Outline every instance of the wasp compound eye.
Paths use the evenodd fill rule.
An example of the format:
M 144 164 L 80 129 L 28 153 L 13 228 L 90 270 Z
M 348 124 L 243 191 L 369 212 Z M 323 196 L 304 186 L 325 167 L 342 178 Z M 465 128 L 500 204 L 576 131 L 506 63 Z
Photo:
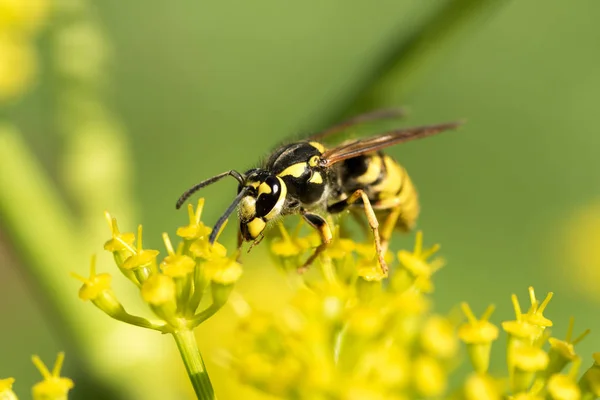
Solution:
M 278 179 L 272 176 L 270 176 L 263 182 L 259 185 L 258 192 L 258 197 L 256 203 L 256 212 L 257 216 L 263 217 L 267 216 L 270 212 L 278 203 L 281 193 L 281 185 Z

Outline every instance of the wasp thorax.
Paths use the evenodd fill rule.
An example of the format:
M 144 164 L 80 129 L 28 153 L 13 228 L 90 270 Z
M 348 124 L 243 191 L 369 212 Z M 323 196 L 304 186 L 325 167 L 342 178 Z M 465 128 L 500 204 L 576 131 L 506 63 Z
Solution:
M 245 240 L 253 240 L 257 238 L 265 228 L 268 221 L 279 215 L 284 205 L 287 193 L 287 189 L 284 182 L 279 177 L 272 175 L 264 176 L 259 180 L 253 180 L 253 175 L 249 176 L 245 186 L 249 188 L 248 193 L 250 193 L 241 200 L 239 211 L 240 225 L 243 236 Z

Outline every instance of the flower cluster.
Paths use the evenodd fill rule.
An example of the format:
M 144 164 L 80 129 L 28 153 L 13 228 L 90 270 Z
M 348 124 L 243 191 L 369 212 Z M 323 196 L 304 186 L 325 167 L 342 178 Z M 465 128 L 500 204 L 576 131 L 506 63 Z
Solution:
M 49 10 L 49 0 L 0 0 L 0 103 L 18 96 L 27 89 L 32 82 L 36 69 L 36 53 L 33 47 L 33 39 L 47 15 Z
M 43 377 L 43 380 L 32 387 L 32 398 L 35 400 L 67 400 L 69 391 L 73 388 L 73 383 L 69 378 L 61 377 L 60 374 L 64 359 L 64 353 L 59 353 L 51 373 L 38 356 L 33 356 L 32 361 Z M 8 378 L 4 379 L 0 379 L 0 399 L 5 400 L 18 400 L 17 396 L 12 389 L 12 385 L 15 381 L 14 378 Z
M 138 228 L 137 236 L 132 233 L 122 233 L 118 228 L 116 219 L 105 213 L 112 235 L 103 248 L 113 254 L 114 262 L 123 275 L 139 289 L 142 298 L 156 318 L 152 319 L 130 314 L 120 302 L 111 286 L 112 275 L 105 273 L 97 273 L 92 259 L 90 275 L 86 278 L 76 274 L 72 275 L 83 283 L 78 295 L 82 300 L 89 301 L 112 318 L 129 324 L 170 334 L 174 337 L 195 390 L 199 398 L 213 398 L 213 391 L 194 337 L 193 329 L 216 313 L 227 301 L 235 283 L 241 275 L 242 269 L 235 256 L 229 257 L 224 246 L 216 242 L 212 244 L 208 241 L 211 230 L 200 221 L 205 199 L 200 199 L 195 211 L 192 205 L 188 206 L 189 224 L 176 230 L 181 241 L 175 248 L 166 232 L 163 237 L 167 255 L 158 261 L 159 250 L 144 248 L 142 226 Z M 203 301 L 210 292 L 210 301 Z
M 488 374 L 492 344 L 499 336 L 500 329 L 489 320 L 495 308 L 490 305 L 478 320 L 465 302 L 461 305 L 467 321 L 432 313 L 432 301 L 427 295 L 433 291 L 432 276 L 444 263 L 440 258 L 432 258 L 440 246 L 423 249 L 421 232 L 417 233 L 415 248 L 411 251 L 388 252 L 386 256 L 392 272 L 388 278 L 381 272 L 371 244 L 358 243 L 341 234 L 338 226 L 332 243 L 313 267 L 321 272 L 321 279 L 304 278 L 294 298 L 280 314 L 272 315 L 255 310 L 237 296 L 234 302 L 240 316 L 239 332 L 230 355 L 230 364 L 242 381 L 272 395 L 297 399 L 387 399 L 450 398 L 460 400 L 516 399 L 523 400 L 551 399 L 558 400 L 596 399 L 600 394 L 600 353 L 594 354 L 594 364 L 578 379 L 581 358 L 574 352 L 574 345 L 583 339 L 589 330 L 572 340 L 573 320 L 565 340 L 550 337 L 548 329 L 553 323 L 543 315 L 553 293 L 540 302 L 536 297 L 533 288 L 529 288 L 531 305 L 526 313 L 522 312 L 517 297 L 512 295 L 516 318 L 501 325 L 508 335 L 507 356 L 508 374 L 504 378 Z M 272 256 L 281 267 L 295 271 L 315 245 L 316 236 L 300 236 L 300 228 L 290 233 L 280 224 L 280 236 L 272 240 L 270 246 Z M 474 371 L 465 378 L 459 388 L 450 388 L 451 376 L 459 362 L 459 344 L 463 341 Z M 570 370 L 563 371 L 570 363 Z
M 510 395 L 510 399 L 531 400 L 544 399 L 563 400 L 594 399 L 600 396 L 600 375 L 594 371 L 599 371 L 600 352 L 593 355 L 595 362 L 578 380 L 578 374 L 582 359 L 574 352 L 574 346 L 590 333 L 588 329 L 576 338 L 571 338 L 575 320 L 571 319 L 565 340 L 551 337 L 547 329 L 553 325 L 552 321 L 544 317 L 543 313 L 553 295 L 549 293 L 541 303 L 536 298 L 534 290 L 531 286 L 529 290 L 531 306 L 527 312 L 523 314 L 517 296 L 513 294 L 512 299 L 516 320 L 502 322 L 502 327 L 508 336 L 507 345 L 507 358 L 508 374 L 507 379 L 501 380 L 488 375 L 491 345 L 498 337 L 499 329 L 488 320 L 493 310 L 491 305 L 478 321 L 467 304 L 463 302 L 463 310 L 468 320 L 459 328 L 459 336 L 466 345 L 469 356 L 475 372 L 466 379 L 460 398 L 469 399 L 500 399 Z M 571 363 L 568 373 L 562 372 Z M 550 349 L 543 350 L 546 343 Z
M 444 264 L 440 258 L 432 258 L 439 246 L 423 250 L 421 233 L 417 233 L 417 242 L 413 251 L 387 252 L 386 259 L 390 265 L 397 259 L 395 273 L 389 278 L 384 275 L 375 256 L 373 243 L 358 243 L 340 235 L 340 229 L 336 227 L 332 243 L 312 268 L 319 268 L 324 279 L 311 281 L 308 277 L 288 307 L 277 317 L 255 311 L 248 307 L 240 307 L 241 321 L 235 347 L 231 349 L 231 364 L 243 381 L 271 394 L 287 398 L 392 399 L 439 397 L 447 391 L 449 373 L 454 369 L 459 345 L 456 322 L 447 317 L 430 313 L 431 302 L 425 294 L 433 290 L 431 276 Z M 281 266 L 295 270 L 312 249 L 313 236 L 300 237 L 298 228 L 291 234 L 281 225 L 281 236 L 271 242 L 271 253 Z
M 161 262 L 157 260 L 159 250 L 144 248 L 142 226 L 138 227 L 137 237 L 132 233 L 120 233 L 116 219 L 105 213 L 113 237 L 104 244 L 105 250 L 112 252 L 116 265 L 123 275 L 139 288 L 142 298 L 159 320 L 153 320 L 129 314 L 120 302 L 111 287 L 112 276 L 107 273 L 96 273 L 94 259 L 92 259 L 90 276 L 86 278 L 76 274 L 72 275 L 83 283 L 78 296 L 83 300 L 89 300 L 97 307 L 111 317 L 126 323 L 167 333 L 193 329 L 211 316 L 225 304 L 234 285 L 241 274 L 241 266 L 235 258 L 228 257 L 226 248 L 217 242 L 210 244 L 207 238 L 212 230 L 200 221 L 204 199 L 200 199 L 196 210 L 189 204 L 189 225 L 181 227 L 177 230 L 177 235 L 183 239 L 175 249 L 167 233 L 163 233 L 163 239 L 167 253 Z M 211 304 L 199 311 L 201 302 L 209 288 L 211 295 Z

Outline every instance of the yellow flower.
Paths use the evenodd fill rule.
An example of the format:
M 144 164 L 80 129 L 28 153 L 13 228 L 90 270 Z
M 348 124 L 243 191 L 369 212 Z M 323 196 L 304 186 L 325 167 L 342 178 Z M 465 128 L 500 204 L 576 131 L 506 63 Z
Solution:
M 51 373 L 43 363 L 38 356 L 33 356 L 32 360 L 34 364 L 41 373 L 44 380 L 34 385 L 32 389 L 33 400 L 66 400 L 69 392 L 73 387 L 73 381 L 68 378 L 60 377 L 60 373 L 64 359 L 64 353 L 59 353 Z
M 466 380 L 464 388 L 464 394 L 465 400 L 501 400 L 501 388 L 497 381 L 496 381 L 487 374 L 476 373 L 472 373 Z
M 550 361 L 548 367 L 545 372 L 547 378 L 548 377 L 553 374 L 558 373 L 570 362 L 579 358 L 578 357 L 575 352 L 574 347 L 577 343 L 581 342 L 590 332 L 589 328 L 581 334 L 575 339 L 571 340 L 574 326 L 574 318 L 570 318 L 569 326 L 567 332 L 565 341 L 552 337 L 551 336 L 548 340 L 550 344 L 549 357 Z
M 12 386 L 15 380 L 15 379 L 11 377 L 11 378 L 0 379 L 0 400 L 17 400 L 17 396 L 16 395 L 12 390 Z
M 16 97 L 26 90 L 31 84 L 37 68 L 37 62 L 35 53 L 29 43 L 21 37 L 10 35 L 6 32 L 0 31 L 0 102 Z M 0 17 L 2 14 L 2 9 L 0 9 Z
M 531 306 L 528 312 L 523 316 L 523 320 L 531 324 L 532 325 L 540 327 L 543 332 L 544 328 L 552 326 L 552 321 L 548 319 L 543 316 L 543 312 L 553 296 L 553 292 L 549 292 L 547 296 L 544 301 L 540 305 L 535 296 L 534 288 L 530 286 L 529 289 L 530 296 Z
M 414 383 L 416 391 L 424 397 L 437 397 L 443 394 L 446 389 L 447 383 L 447 374 L 438 361 L 434 358 L 429 356 L 421 355 L 414 362 L 413 368 L 414 378 Z
M 153 274 L 145 281 L 141 289 L 142 298 L 148 303 L 157 306 L 161 306 L 170 303 L 174 303 L 176 291 L 175 283 L 171 277 L 163 274 Z
M 467 350 L 472 364 L 476 372 L 481 373 L 487 372 L 489 366 L 491 346 L 491 343 L 497 339 L 498 335 L 498 328 L 488 321 L 494 310 L 494 306 L 490 304 L 479 321 L 474 315 L 467 303 L 461 304 L 464 313 L 467 317 L 468 321 L 460 326 L 458 333 L 460 339 L 467 344 Z
M 401 266 L 411 273 L 415 277 L 420 277 L 429 278 L 444 265 L 444 261 L 442 259 L 438 258 L 428 261 L 428 259 L 439 250 L 440 246 L 436 244 L 430 248 L 425 250 L 422 249 L 423 236 L 420 230 L 416 235 L 416 240 L 413 252 L 402 250 L 398 252 L 397 256 Z
M 422 327 L 420 340 L 422 348 L 431 355 L 443 359 L 450 359 L 456 355 L 458 351 L 458 343 L 454 325 L 449 319 L 435 315 L 428 318 Z
M 47 0 L 0 0 L 0 31 L 5 31 L 18 32 L 24 35 L 29 35 L 38 29 L 46 18 L 50 10 L 50 2 Z
M 511 348 L 509 357 L 510 361 L 509 369 L 511 378 L 511 385 L 513 392 L 518 392 L 527 390 L 530 386 L 537 372 L 544 371 L 547 367 L 549 360 L 547 353 L 543 350 L 532 345 L 522 344 Z
M 184 254 L 176 254 L 167 233 L 163 233 L 163 240 L 167 249 L 168 255 L 160 264 L 161 271 L 165 274 L 173 278 L 181 278 L 185 277 L 193 272 L 196 264 L 194 260 L 191 257 Z
M 299 223 L 294 231 L 290 234 L 287 230 L 282 222 L 279 222 L 278 225 L 280 236 L 273 239 L 270 245 L 270 249 L 273 255 L 283 258 L 293 258 L 301 255 L 312 246 L 312 241 L 310 240 L 310 236 L 304 237 L 299 237 L 300 229 L 302 225 L 302 222 Z
M 118 227 L 117 220 L 111 216 L 108 212 L 105 212 L 105 217 L 109 225 L 109 229 L 111 230 L 112 238 L 104 244 L 104 249 L 111 252 L 126 251 L 133 252 L 132 247 L 135 240 L 135 236 L 134 233 L 121 233 Z
M 600 397 L 600 352 L 598 352 L 593 354 L 594 364 L 584 373 L 579 382 L 579 386 L 581 390 L 583 399 L 592 399 Z
M 582 359 L 577 358 L 568 374 L 554 374 L 548 379 L 547 386 L 547 390 L 552 400 L 579 400 L 581 397 L 581 391 L 575 380 L 576 380 L 580 365 Z
M 124 261 L 123 267 L 124 269 L 133 270 L 150 266 L 154 264 L 159 253 L 159 251 L 151 249 L 143 249 L 142 235 L 143 231 L 142 227 L 140 224 L 138 227 L 137 245 L 137 249 L 129 249 L 133 254 Z
M 205 201 L 202 197 L 198 202 L 197 208 L 195 212 L 192 205 L 188 203 L 188 209 L 189 223 L 187 226 L 181 227 L 177 229 L 177 235 L 187 240 L 194 240 L 207 237 L 209 236 L 212 230 L 210 227 L 208 227 L 201 222 L 201 217 Z

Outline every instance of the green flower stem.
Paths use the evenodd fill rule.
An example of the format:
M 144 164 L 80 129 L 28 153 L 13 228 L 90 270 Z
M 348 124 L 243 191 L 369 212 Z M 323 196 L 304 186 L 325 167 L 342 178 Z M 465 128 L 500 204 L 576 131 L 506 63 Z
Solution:
M 193 290 L 190 299 L 186 308 L 190 317 L 196 312 L 203 297 L 204 291 L 208 283 L 204 275 L 204 271 L 200 266 L 196 266 L 195 270 Z
M 215 314 L 216 312 L 222 308 L 225 303 L 212 303 L 210 306 L 196 315 L 195 315 L 191 321 L 191 326 L 195 327 L 199 325 Z
M 198 399 L 203 400 L 210 400 L 215 399 L 214 391 L 207 372 L 200 352 L 197 345 L 196 339 L 192 330 L 186 329 L 174 332 L 173 336 L 176 342 L 187 372 L 195 392 Z

